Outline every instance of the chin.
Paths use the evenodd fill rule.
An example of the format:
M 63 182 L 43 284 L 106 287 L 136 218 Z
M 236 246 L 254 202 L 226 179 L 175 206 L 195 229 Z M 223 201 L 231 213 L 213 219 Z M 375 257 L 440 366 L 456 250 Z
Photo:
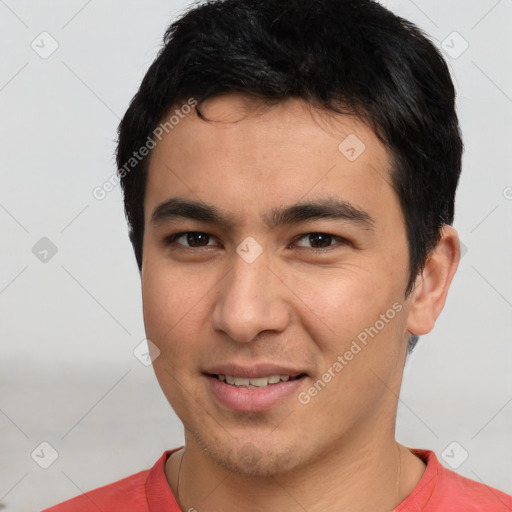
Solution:
M 207 442 L 203 439 L 197 441 L 217 464 L 225 468 L 234 474 L 257 477 L 266 477 L 277 476 L 292 471 L 302 463 L 301 456 L 302 452 L 299 448 L 295 449 L 282 443 L 277 447 L 269 444 L 267 439 L 262 438 L 258 441 L 240 440 L 236 442 L 231 438 L 221 442 L 217 441 Z

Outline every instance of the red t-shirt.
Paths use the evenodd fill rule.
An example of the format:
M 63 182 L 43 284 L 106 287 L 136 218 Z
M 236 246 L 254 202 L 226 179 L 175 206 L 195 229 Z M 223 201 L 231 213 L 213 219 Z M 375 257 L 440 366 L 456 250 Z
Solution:
M 418 449 L 409 449 L 426 463 L 426 469 L 422 477 L 412 492 L 393 512 L 512 512 L 512 497 L 496 489 L 461 476 L 441 465 L 433 451 Z M 169 455 L 181 448 L 170 451 L 166 451 L 151 469 L 143 471 L 106 486 L 102 487 L 50 508 L 43 512 L 118 512 L 182 512 L 174 498 L 165 476 L 165 463 Z

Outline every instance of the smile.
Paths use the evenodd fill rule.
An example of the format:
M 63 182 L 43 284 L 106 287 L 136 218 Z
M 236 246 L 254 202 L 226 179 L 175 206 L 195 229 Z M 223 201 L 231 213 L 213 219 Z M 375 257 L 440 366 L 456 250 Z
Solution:
M 232 411 L 247 413 L 264 412 L 283 404 L 297 395 L 305 384 L 307 375 L 303 373 L 295 376 L 281 374 L 253 377 L 244 377 L 222 374 L 205 374 L 208 391 L 214 402 L 223 408 Z
M 240 377 L 235 376 L 218 374 L 219 375 L 213 375 L 220 381 L 236 387 L 241 387 L 249 389 L 264 388 L 273 385 L 302 377 L 304 374 L 296 376 L 284 375 L 273 375 L 254 378 Z

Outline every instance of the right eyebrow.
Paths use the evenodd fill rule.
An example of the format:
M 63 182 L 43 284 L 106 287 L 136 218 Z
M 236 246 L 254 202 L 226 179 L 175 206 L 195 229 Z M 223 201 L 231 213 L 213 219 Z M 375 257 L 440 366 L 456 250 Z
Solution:
M 182 218 L 194 220 L 205 223 L 222 225 L 230 229 L 234 228 L 234 222 L 223 215 L 221 211 L 214 206 L 202 202 L 179 198 L 170 198 L 157 206 L 152 213 L 151 218 L 151 224 L 158 225 L 177 218 Z

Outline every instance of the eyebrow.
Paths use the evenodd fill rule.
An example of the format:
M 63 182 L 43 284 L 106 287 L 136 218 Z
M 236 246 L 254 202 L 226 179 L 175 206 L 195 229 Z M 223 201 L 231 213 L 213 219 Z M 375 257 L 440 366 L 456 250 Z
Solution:
M 304 222 L 322 219 L 333 219 L 349 221 L 367 230 L 372 230 L 375 223 L 374 219 L 365 211 L 345 200 L 330 198 L 325 198 L 273 209 L 263 216 L 263 221 L 268 228 L 273 228 L 285 225 L 299 224 Z M 159 204 L 153 211 L 151 217 L 151 224 L 156 226 L 178 218 L 184 218 L 209 224 L 222 226 L 235 232 L 236 224 L 233 218 L 228 216 L 215 206 L 203 202 L 174 197 Z

